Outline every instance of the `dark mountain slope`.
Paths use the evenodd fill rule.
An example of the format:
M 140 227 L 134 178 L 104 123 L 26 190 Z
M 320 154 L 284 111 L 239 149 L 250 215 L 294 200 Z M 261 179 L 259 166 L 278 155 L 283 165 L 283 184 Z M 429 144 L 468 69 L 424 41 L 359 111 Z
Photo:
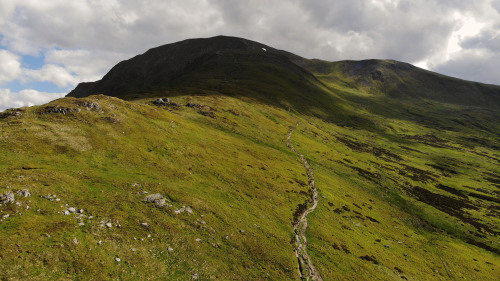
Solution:
M 211 94 L 246 97 L 276 106 L 293 109 L 304 114 L 328 116 L 350 126 L 368 126 L 366 120 L 355 118 L 338 105 L 340 99 L 326 89 L 316 77 L 290 60 L 287 53 L 253 41 L 235 37 L 219 36 L 211 38 L 187 40 L 154 48 L 143 54 L 117 64 L 99 81 L 79 84 L 74 90 L 69 93 L 67 97 L 83 97 L 96 94 L 104 94 L 130 100 L 148 97 L 175 96 L 188 94 L 207 95 Z

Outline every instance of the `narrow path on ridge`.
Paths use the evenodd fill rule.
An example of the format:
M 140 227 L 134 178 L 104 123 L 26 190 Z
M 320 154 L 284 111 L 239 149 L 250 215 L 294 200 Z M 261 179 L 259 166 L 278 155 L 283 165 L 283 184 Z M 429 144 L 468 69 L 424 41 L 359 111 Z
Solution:
M 306 246 L 307 248 L 306 232 L 308 224 L 307 219 L 307 215 L 311 213 L 316 209 L 318 202 L 318 193 L 315 185 L 314 174 L 312 169 L 303 154 L 299 153 L 295 148 L 291 140 L 291 137 L 294 130 L 298 125 L 298 122 L 295 128 L 291 128 L 287 136 L 287 147 L 299 156 L 306 171 L 307 176 L 309 180 L 309 185 L 311 192 L 311 198 L 304 203 L 304 205 L 299 205 L 300 212 L 297 220 L 294 224 L 295 246 L 295 251 L 298 262 L 298 267 L 301 280 L 323 280 L 318 272 L 315 268 L 307 251 Z

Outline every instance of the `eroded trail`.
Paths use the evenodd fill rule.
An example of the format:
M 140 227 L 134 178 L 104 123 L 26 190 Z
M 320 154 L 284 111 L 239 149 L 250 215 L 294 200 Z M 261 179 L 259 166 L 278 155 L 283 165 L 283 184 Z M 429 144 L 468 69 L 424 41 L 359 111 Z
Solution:
M 305 208 L 299 213 L 298 220 L 294 224 L 295 246 L 295 251 L 298 262 L 299 273 L 301 280 L 323 280 L 315 268 L 307 252 L 307 242 L 305 233 L 308 225 L 307 219 L 307 215 L 314 211 L 316 209 L 318 202 L 318 193 L 315 185 L 314 174 L 304 155 L 298 152 L 293 145 L 291 138 L 293 132 L 295 128 L 291 128 L 287 136 L 287 147 L 289 148 L 300 157 L 307 174 L 309 181 L 309 185 L 311 192 L 311 198 L 305 202 Z

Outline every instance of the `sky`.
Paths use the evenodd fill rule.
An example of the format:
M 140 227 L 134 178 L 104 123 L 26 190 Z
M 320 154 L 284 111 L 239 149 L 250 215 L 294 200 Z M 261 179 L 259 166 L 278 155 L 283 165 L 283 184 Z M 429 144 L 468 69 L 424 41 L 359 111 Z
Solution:
M 307 58 L 316 58 L 332 61 L 350 59 L 392 59 L 411 63 L 420 67 L 459 78 L 500 85 L 500 0 L 288 0 L 284 1 L 262 0 L 242 1 L 218 0 L 0 0 L 0 109 L 41 104 L 65 95 L 80 82 L 98 80 L 118 62 L 142 53 L 153 47 L 186 39 L 222 35 L 237 36 L 257 41 L 275 48 L 286 50 Z

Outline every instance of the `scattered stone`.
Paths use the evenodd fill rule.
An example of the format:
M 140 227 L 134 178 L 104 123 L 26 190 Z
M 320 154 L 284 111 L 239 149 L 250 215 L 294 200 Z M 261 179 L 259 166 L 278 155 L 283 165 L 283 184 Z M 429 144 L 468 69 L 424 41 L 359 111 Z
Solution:
M 73 112 L 79 113 L 81 110 L 77 108 L 74 108 L 62 107 L 58 105 L 54 106 L 48 106 L 40 113 L 43 114 L 61 114 L 65 115 L 69 113 L 75 113 Z
M 45 196 L 41 196 L 39 197 L 47 199 L 51 201 L 55 200 L 56 201 L 60 201 L 60 199 L 55 197 L 58 197 L 55 195 L 51 195 L 49 194 Z
M 177 103 L 173 101 L 168 98 L 159 98 L 151 103 L 155 104 L 153 105 L 162 106 L 171 106 L 177 107 L 181 106 Z
M 63 213 L 65 215 L 70 215 L 70 212 L 68 210 L 64 210 Z
M 75 244 L 79 244 L 79 242 L 76 237 L 73 239 L 73 241 Z
M 229 238 L 229 236 L 227 235 L 223 237 L 225 238 L 224 239 L 228 240 Z
M 9 191 L 8 192 L 4 194 L 0 194 L 0 201 L 2 204 L 6 204 L 15 202 L 15 196 L 13 192 Z
M 91 111 L 89 110 L 101 111 L 102 109 L 98 103 L 86 101 L 82 101 L 77 104 L 77 105 L 86 108 L 84 109 Z
M 4 112 L 0 113 L 0 119 L 4 119 L 8 117 L 17 117 L 22 116 L 22 112 L 20 111 L 24 111 L 22 109 L 18 109 L 10 108 L 12 109 L 8 109 Z
M 144 200 L 144 201 L 154 203 L 157 207 L 161 207 L 166 204 L 166 199 L 159 193 L 154 193 L 156 194 L 151 194 L 145 197 Z
M 390 248 L 390 245 L 384 245 L 385 248 Z
M 85 211 L 82 209 L 78 209 L 77 212 L 79 214 L 81 214 Z
M 71 207 L 67 209 L 70 213 L 76 213 L 77 212 L 76 208 L 72 207 Z
M 109 222 L 104 225 L 108 228 L 111 228 L 112 226 L 113 225 Z
M 86 224 L 82 222 L 79 222 L 78 225 L 80 226 L 84 226 Z
M 185 207 L 184 206 L 182 207 L 181 208 L 174 211 L 175 214 L 179 214 L 184 212 L 185 211 Z
M 185 207 L 185 211 L 191 214 L 193 214 L 193 210 L 189 207 L 187 207 L 186 209 Z M 182 207 L 184 208 L 184 206 Z
M 102 243 L 102 241 L 100 239 L 97 243 L 97 245 L 101 245 Z
M 171 251 L 175 250 L 173 248 L 169 247 L 166 249 L 171 252 Z
M 204 224 L 205 224 L 207 223 L 203 220 L 199 223 Z
M 142 223 L 141 222 L 141 226 L 145 227 L 149 227 L 148 223 L 144 223 L 146 222 Z
M 131 248 L 131 251 L 134 252 L 137 250 L 135 248 Z
M 243 230 L 239 230 L 239 232 L 243 234 L 244 233 L 246 232 Z
M 28 189 L 21 189 L 23 190 L 18 190 L 16 193 L 21 196 L 26 197 L 32 196 L 31 195 Z
M 192 275 L 192 279 L 195 280 L 199 279 L 198 278 L 198 274 L 196 273 Z
M 147 238 L 151 238 L 151 234 L 149 234 L 148 233 Z
M 199 238 L 196 239 L 197 242 L 201 242 L 201 239 Z
M 51 236 L 50 234 L 46 233 L 43 235 L 46 236 L 48 238 L 52 237 Z
M 120 262 L 122 260 L 118 257 L 116 257 L 115 260 L 116 262 Z

